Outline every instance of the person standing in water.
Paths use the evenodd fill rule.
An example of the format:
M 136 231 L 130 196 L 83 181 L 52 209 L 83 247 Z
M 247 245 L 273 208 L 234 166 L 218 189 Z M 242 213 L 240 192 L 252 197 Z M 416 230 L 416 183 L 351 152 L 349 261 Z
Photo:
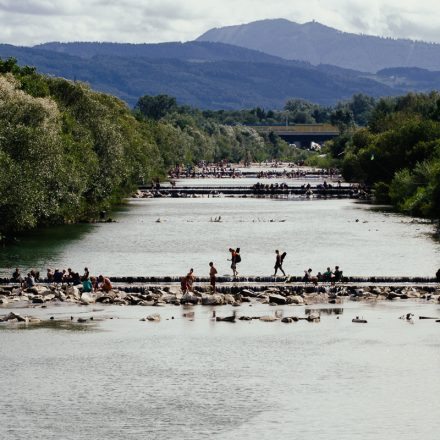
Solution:
M 275 277 L 277 274 L 278 269 L 282 272 L 285 277 L 286 275 L 282 267 L 285 256 L 287 255 L 285 251 L 283 254 L 280 254 L 279 250 L 277 250 L 275 251 L 276 255 L 276 260 L 275 265 L 274 267 L 275 271 L 273 276 Z
M 214 263 L 212 262 L 209 263 L 210 269 L 210 273 L 209 271 L 210 279 L 210 283 L 213 293 L 217 292 L 216 291 L 216 274 L 218 273 L 216 268 L 214 267 Z

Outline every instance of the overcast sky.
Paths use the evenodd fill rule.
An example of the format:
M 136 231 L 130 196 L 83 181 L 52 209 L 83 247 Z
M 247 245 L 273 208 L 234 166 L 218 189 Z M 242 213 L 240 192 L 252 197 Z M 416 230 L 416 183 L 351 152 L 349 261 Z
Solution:
M 141 42 L 184 41 L 193 39 L 210 28 L 243 23 L 266 18 L 283 18 L 302 23 L 313 19 L 344 31 L 440 42 L 438 23 L 440 15 L 440 0 L 215 0 L 0 0 L 0 42 L 21 45 L 30 45 L 50 41 L 96 41 Z

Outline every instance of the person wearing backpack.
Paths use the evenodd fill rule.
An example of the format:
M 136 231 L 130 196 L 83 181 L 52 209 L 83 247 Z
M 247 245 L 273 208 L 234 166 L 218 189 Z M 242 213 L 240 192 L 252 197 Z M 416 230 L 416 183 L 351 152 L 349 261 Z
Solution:
M 286 275 L 282 267 L 285 256 L 287 255 L 286 252 L 283 252 L 283 254 L 280 254 L 279 250 L 277 250 L 275 251 L 276 255 L 276 259 L 275 266 L 274 265 L 275 272 L 273 276 L 275 277 L 277 274 L 278 269 L 282 272 L 285 277 Z
M 229 252 L 231 253 L 231 259 L 228 261 L 231 261 L 231 268 L 233 272 L 233 276 L 234 278 L 237 277 L 238 274 L 237 269 L 237 264 L 242 261 L 241 260 L 240 252 L 240 248 L 238 248 L 235 250 L 231 248 L 229 248 Z

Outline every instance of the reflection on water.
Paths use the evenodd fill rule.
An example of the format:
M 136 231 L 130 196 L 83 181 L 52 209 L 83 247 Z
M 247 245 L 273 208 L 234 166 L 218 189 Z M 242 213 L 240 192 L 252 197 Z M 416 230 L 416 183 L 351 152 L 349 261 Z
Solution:
M 309 309 L 305 309 L 305 314 L 308 315 L 316 313 L 320 314 L 333 315 L 341 315 L 345 309 L 341 308 L 312 308 L 314 309 L 307 308 Z
M 26 270 L 33 267 L 40 270 L 71 267 L 80 272 L 86 265 L 95 274 L 103 273 L 112 276 L 178 275 L 187 273 L 190 267 L 194 267 L 196 275 L 208 275 L 208 262 L 214 260 L 220 275 L 230 274 L 228 247 L 240 247 L 242 259 L 238 269 L 241 276 L 270 275 L 273 271 L 275 248 L 287 252 L 284 268 L 287 274 L 302 275 L 304 270 L 311 267 L 315 273 L 339 264 L 345 275 L 434 276 L 440 261 L 440 245 L 429 237 L 434 231 L 433 225 L 425 223 L 414 223 L 411 218 L 396 214 L 378 212 L 370 206 L 348 200 L 312 200 L 284 201 L 268 199 L 207 198 L 199 199 L 166 199 L 133 200 L 113 216 L 117 222 L 107 224 L 73 225 L 45 230 L 22 238 L 18 244 L 0 248 L 0 275 L 10 275 L 16 265 Z M 211 222 L 210 218 L 221 216 L 221 222 Z
M 80 332 L 88 331 L 92 330 L 96 330 L 97 324 L 96 322 L 79 323 L 68 320 L 63 321 L 49 320 L 45 320 L 37 323 L 26 323 L 20 322 L 11 324 L 6 322 L 4 323 L 0 323 L 0 330 L 8 331 L 16 330 L 16 329 L 29 331 L 34 330 L 60 330 Z
M 63 253 L 68 246 L 73 244 L 77 241 L 83 240 L 87 240 L 87 235 L 93 231 L 96 225 L 88 224 L 78 224 L 74 225 L 59 226 L 48 228 L 44 228 L 24 234 L 18 238 L 11 244 L 0 246 L 0 266 L 12 268 L 18 267 L 44 269 L 48 260 L 56 261 Z

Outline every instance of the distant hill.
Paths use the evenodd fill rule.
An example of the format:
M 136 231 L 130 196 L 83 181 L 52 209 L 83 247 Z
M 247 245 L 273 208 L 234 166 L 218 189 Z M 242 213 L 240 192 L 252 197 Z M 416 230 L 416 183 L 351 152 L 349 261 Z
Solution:
M 59 53 L 71 55 L 86 59 L 92 58 L 95 56 L 113 56 L 127 58 L 176 59 L 194 62 L 208 62 L 224 60 L 232 61 L 255 62 L 265 62 L 278 64 L 287 62 L 284 59 L 267 54 L 263 52 L 222 43 L 204 42 L 193 41 L 184 43 L 175 42 L 152 44 L 138 44 L 98 42 L 77 42 L 65 43 L 53 42 L 41 44 L 33 47 L 37 49 L 47 50 Z
M 197 41 L 220 42 L 256 50 L 287 59 L 305 61 L 314 65 L 325 64 L 332 65 L 354 70 L 374 73 L 382 69 L 393 67 L 415 67 L 433 70 L 440 70 L 440 44 L 434 44 L 401 39 L 382 38 L 375 36 L 361 35 L 343 32 L 321 24 L 317 22 L 311 22 L 300 24 L 283 19 L 257 21 L 246 24 L 211 29 L 199 37 Z
M 377 74 L 377 79 L 380 79 L 384 83 L 390 86 L 395 87 L 404 88 L 408 90 L 412 90 L 416 89 L 420 91 L 424 91 L 428 92 L 434 90 L 440 90 L 440 71 L 431 71 L 424 69 L 399 67 L 401 68 L 390 68 L 381 70 Z
M 289 98 L 301 98 L 329 106 L 360 92 L 375 96 L 392 95 L 403 92 L 359 73 L 326 66 L 313 67 L 309 63 L 288 61 L 255 51 L 222 44 L 200 43 L 174 43 L 155 45 L 140 45 L 81 43 L 62 44 L 52 43 L 33 48 L 0 45 L 0 57 L 14 56 L 20 63 L 35 66 L 43 73 L 88 82 L 94 89 L 118 96 L 133 106 L 141 95 L 165 93 L 175 96 L 179 103 L 210 109 L 235 109 L 259 106 L 276 109 L 282 108 Z

